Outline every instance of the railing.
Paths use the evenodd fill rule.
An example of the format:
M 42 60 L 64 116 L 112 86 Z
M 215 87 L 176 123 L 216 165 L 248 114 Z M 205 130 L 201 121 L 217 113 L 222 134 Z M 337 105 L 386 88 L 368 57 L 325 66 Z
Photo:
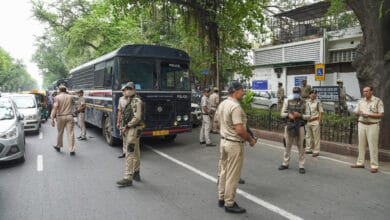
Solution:
M 357 121 L 340 121 L 328 119 L 323 119 L 321 123 L 321 140 L 325 140 L 335 142 L 351 144 L 358 144 L 358 136 Z M 263 113 L 260 114 L 255 112 L 247 112 L 248 126 L 252 128 L 270 131 L 280 133 L 284 132 L 285 123 L 283 119 L 279 116 L 271 111 L 265 114 Z

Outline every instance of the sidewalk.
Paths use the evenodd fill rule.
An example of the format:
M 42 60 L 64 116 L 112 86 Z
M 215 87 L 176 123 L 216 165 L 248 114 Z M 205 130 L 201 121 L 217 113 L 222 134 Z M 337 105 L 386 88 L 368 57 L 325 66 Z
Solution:
M 341 155 L 357 157 L 358 153 L 357 145 L 353 145 L 341 143 L 326 141 L 321 141 L 321 151 L 324 151 Z M 283 146 L 283 134 L 262 130 L 252 129 L 253 134 L 261 139 L 265 139 L 278 142 Z M 379 161 L 382 162 L 390 162 L 390 151 L 388 150 L 379 149 Z M 368 150 L 367 148 L 366 155 L 366 160 L 369 160 L 369 155 Z

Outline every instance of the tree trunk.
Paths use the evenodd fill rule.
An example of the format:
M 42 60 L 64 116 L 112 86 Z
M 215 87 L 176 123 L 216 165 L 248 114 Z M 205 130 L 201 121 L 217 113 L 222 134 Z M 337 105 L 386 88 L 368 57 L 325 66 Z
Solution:
M 384 118 L 382 118 L 380 140 L 380 148 L 385 148 L 390 149 L 390 109 L 386 108 L 390 106 L 390 24 L 390 14 L 385 11 L 390 9 L 390 0 L 346 0 L 348 6 L 350 6 L 358 18 L 362 28 L 363 34 L 363 39 L 357 50 L 356 59 L 352 64 L 356 69 L 359 82 L 361 89 L 368 85 L 372 85 L 374 88 L 374 95 L 382 99 L 383 100 L 385 109 Z M 380 17 L 380 10 L 381 2 L 383 2 L 382 13 L 382 17 Z

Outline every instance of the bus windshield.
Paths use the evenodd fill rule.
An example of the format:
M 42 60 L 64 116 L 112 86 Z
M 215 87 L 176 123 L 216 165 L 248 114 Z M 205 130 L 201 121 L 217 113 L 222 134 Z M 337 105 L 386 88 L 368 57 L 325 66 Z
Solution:
M 131 81 L 140 86 L 139 90 L 157 90 L 157 75 L 155 69 L 155 64 L 153 61 L 149 61 L 144 59 L 143 60 L 139 60 L 132 58 L 124 57 L 119 58 L 119 76 L 122 82 L 126 82 Z
M 181 64 L 169 62 L 162 62 L 161 65 L 161 90 L 166 91 L 189 91 L 190 89 L 190 80 L 188 68 L 187 64 Z

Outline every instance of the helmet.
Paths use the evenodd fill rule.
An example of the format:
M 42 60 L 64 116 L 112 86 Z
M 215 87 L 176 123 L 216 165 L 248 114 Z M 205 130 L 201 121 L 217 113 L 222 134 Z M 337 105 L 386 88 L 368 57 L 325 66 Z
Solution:
M 294 87 L 293 89 L 293 93 L 301 93 L 301 89 L 298 87 Z
M 243 89 L 243 86 L 237 81 L 232 81 L 228 83 L 228 93 L 231 94 L 240 89 Z

